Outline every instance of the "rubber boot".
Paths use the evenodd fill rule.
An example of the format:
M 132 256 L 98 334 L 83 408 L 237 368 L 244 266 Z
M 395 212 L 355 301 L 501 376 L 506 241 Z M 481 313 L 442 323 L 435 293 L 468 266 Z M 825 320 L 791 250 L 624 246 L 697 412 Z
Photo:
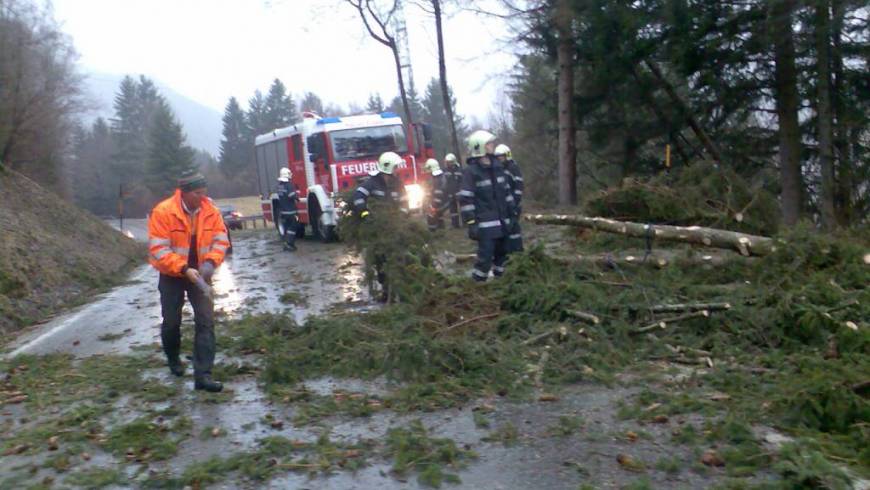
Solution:
M 196 377 L 194 386 L 196 390 L 204 390 L 208 392 L 221 392 L 223 387 L 222 383 L 213 380 L 210 375 L 204 375 L 197 378 Z
M 182 377 L 185 373 L 185 366 L 180 360 L 177 356 L 173 359 L 168 359 L 168 365 L 170 372 L 174 375 L 178 377 Z

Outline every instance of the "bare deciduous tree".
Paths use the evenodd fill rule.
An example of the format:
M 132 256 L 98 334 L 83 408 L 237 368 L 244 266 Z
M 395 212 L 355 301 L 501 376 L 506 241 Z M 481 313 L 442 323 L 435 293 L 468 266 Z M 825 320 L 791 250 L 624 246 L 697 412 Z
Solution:
M 62 34 L 52 18 L 50 9 L 41 9 L 27 2 L 15 0 L 5 0 L 0 3 L 0 160 L 9 167 L 37 177 L 39 181 L 59 188 L 60 162 L 65 145 L 72 128 L 72 116 L 83 109 L 80 79 L 74 68 L 75 52 L 68 38 Z
M 355 8 L 367 31 L 371 37 L 391 50 L 395 64 L 400 95 L 407 118 L 409 123 L 412 116 L 406 92 L 404 79 L 396 40 L 394 34 L 390 32 L 389 25 L 398 9 L 400 0 L 392 0 L 392 4 L 385 12 L 377 7 L 373 0 L 345 0 L 349 4 Z

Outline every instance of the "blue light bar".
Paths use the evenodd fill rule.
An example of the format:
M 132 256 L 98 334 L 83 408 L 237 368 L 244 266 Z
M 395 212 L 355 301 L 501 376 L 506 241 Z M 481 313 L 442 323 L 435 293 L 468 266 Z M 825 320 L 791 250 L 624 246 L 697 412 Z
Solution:
M 385 118 L 384 119 L 388 118 L 392 118 L 399 117 L 396 113 L 389 111 L 385 111 L 380 114 L 381 118 Z
M 332 123 L 338 123 L 342 120 L 338 117 L 328 117 L 326 118 L 322 118 L 318 120 L 317 120 L 316 124 L 318 125 L 322 125 Z

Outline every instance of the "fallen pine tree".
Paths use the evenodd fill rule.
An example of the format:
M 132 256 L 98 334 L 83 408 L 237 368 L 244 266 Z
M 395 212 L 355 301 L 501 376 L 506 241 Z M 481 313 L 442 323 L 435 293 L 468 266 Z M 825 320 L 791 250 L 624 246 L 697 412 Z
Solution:
M 485 285 L 439 271 L 428 258 L 440 256 L 415 224 L 405 230 L 404 218 L 371 221 L 346 238 L 374 261 L 378 251 L 391 250 L 397 259 L 389 271 L 396 284 L 397 302 L 369 312 L 349 312 L 312 319 L 300 328 L 284 317 L 253 318 L 228 327 L 236 348 L 265 353 L 261 380 L 274 400 L 295 399 L 299 380 L 324 376 L 373 378 L 385 376 L 401 386 L 377 405 L 404 412 L 460 406 L 488 396 L 527 397 L 536 390 L 558 392 L 560 386 L 581 381 L 616 381 L 621 373 L 653 374 L 662 362 L 690 365 L 706 371 L 697 374 L 700 389 L 724 394 L 712 405 L 696 402 L 704 393 L 669 394 L 652 392 L 641 397 L 645 405 L 656 404 L 681 414 L 673 399 L 686 400 L 692 410 L 705 410 L 717 414 L 709 419 L 714 432 L 723 419 L 773 425 L 826 443 L 822 453 L 833 458 L 850 457 L 851 466 L 869 465 L 870 453 L 865 443 L 870 433 L 870 402 L 861 394 L 870 364 L 870 294 L 863 242 L 838 240 L 801 229 L 781 237 L 775 250 L 751 260 L 738 258 L 725 267 L 612 268 L 586 261 L 556 259 L 539 247 L 511 257 L 506 275 Z M 583 256 L 601 256 L 600 250 L 582 250 Z M 414 239 L 406 242 L 393 239 L 410 233 Z M 649 410 L 649 417 L 661 415 L 661 410 Z M 725 465 L 740 464 L 726 456 Z
M 589 217 L 578 215 L 547 215 L 535 214 L 523 216 L 525 220 L 538 224 L 543 224 L 573 226 L 651 240 L 658 240 L 682 242 L 717 248 L 734 250 L 745 256 L 764 256 L 776 251 L 777 247 L 772 238 L 724 230 L 694 226 L 686 227 L 667 225 L 647 224 L 622 221 L 598 217 Z

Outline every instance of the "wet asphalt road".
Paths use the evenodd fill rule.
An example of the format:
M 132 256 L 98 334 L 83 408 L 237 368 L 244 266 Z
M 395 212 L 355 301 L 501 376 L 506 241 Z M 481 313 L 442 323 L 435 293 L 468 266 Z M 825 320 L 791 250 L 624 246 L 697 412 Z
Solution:
M 267 231 L 237 232 L 233 235 L 233 252 L 215 274 L 214 283 L 216 317 L 234 318 L 246 313 L 275 312 L 290 312 L 300 324 L 310 315 L 319 313 L 334 303 L 363 301 L 367 295 L 360 286 L 361 273 L 358 259 L 339 244 L 324 244 L 306 240 L 299 241 L 296 253 L 285 252 L 275 233 Z M 140 345 L 159 342 L 161 316 L 157 289 L 158 273 L 146 263 L 133 271 L 127 283 L 95 298 L 89 303 L 26 330 L 6 347 L 11 355 L 68 352 L 78 356 L 89 356 L 101 354 L 123 354 Z M 138 239 L 146 240 L 144 220 L 127 220 L 124 227 Z M 305 298 L 306 304 L 301 306 L 283 304 L 280 299 L 287 292 Z M 192 308 L 185 304 L 183 323 L 192 324 Z
M 262 437 L 279 435 L 295 440 L 315 442 L 325 427 L 330 427 L 333 438 L 353 443 L 361 438 L 382 440 L 390 428 L 404 426 L 419 418 L 434 437 L 447 437 L 474 450 L 479 457 L 457 472 L 463 482 L 454 489 L 574 489 L 586 482 L 597 488 L 618 488 L 645 477 L 657 488 L 709 488 L 714 482 L 710 477 L 687 470 L 674 474 L 650 469 L 642 475 L 624 470 L 615 460 L 622 452 L 652 463 L 665 456 L 683 461 L 688 469 L 696 458 L 689 447 L 657 442 L 670 440 L 671 425 L 644 425 L 617 417 L 619 404 L 641 389 L 631 383 L 607 387 L 596 384 L 580 384 L 566 388 L 555 402 L 513 402 L 499 399 L 479 400 L 463 408 L 435 412 L 400 414 L 385 410 L 364 418 L 333 416 L 311 426 L 295 427 L 289 423 L 277 431 L 263 420 L 293 420 L 297 407 L 270 402 L 253 375 L 235 378 L 226 385 L 233 398 L 221 404 L 203 403 L 192 390 L 192 378 L 176 379 L 164 368 L 147 370 L 142 376 L 166 384 L 185 384 L 181 397 L 166 401 L 193 420 L 193 435 L 208 427 L 221 427 L 227 435 L 219 439 L 190 438 L 183 441 L 171 461 L 151 463 L 150 470 L 168 470 L 178 475 L 190 463 L 254 448 Z M 370 304 L 361 283 L 360 261 L 341 244 L 323 244 L 303 239 L 296 253 L 284 252 L 274 232 L 256 231 L 234 234 L 234 251 L 215 276 L 216 314 L 232 318 L 248 313 L 285 311 L 293 314 L 299 323 L 337 303 Z M 25 331 L 6 349 L 13 355 L 67 352 L 79 357 L 107 354 L 123 354 L 143 345 L 158 348 L 160 319 L 156 271 L 146 264 L 133 271 L 128 283 L 95 298 L 92 302 Z M 224 489 L 251 488 L 422 489 L 414 474 L 400 480 L 390 473 L 392 462 L 375 460 L 357 472 L 341 471 L 312 478 L 305 474 L 284 473 L 264 484 L 228 479 L 208 487 Z M 307 389 L 326 396 L 339 392 L 382 396 L 395 387 L 386 382 L 327 378 L 304 381 Z M 579 417 L 584 422 L 577 434 L 562 436 L 552 434 L 561 417 Z M 141 407 L 119 404 L 106 414 L 115 422 L 129 420 L 140 414 Z M 516 428 L 517 440 L 509 445 L 484 440 L 494 430 L 510 426 Z M 475 424 L 473 407 L 488 406 L 489 429 Z M 284 305 L 279 298 L 288 291 L 305 298 L 306 306 Z M 0 473 L 26 462 L 25 458 L 11 457 L 0 463 Z M 183 335 L 192 335 L 192 312 L 185 306 Z M 144 230 L 143 223 L 128 222 L 126 228 L 139 240 Z M 648 434 L 635 442 L 625 439 L 628 432 Z M 114 464 L 109 455 L 94 456 L 103 465 Z M 131 479 L 136 468 L 121 466 Z M 49 473 L 44 469 L 34 476 L 34 481 Z M 217 363 L 226 362 L 219 351 Z

